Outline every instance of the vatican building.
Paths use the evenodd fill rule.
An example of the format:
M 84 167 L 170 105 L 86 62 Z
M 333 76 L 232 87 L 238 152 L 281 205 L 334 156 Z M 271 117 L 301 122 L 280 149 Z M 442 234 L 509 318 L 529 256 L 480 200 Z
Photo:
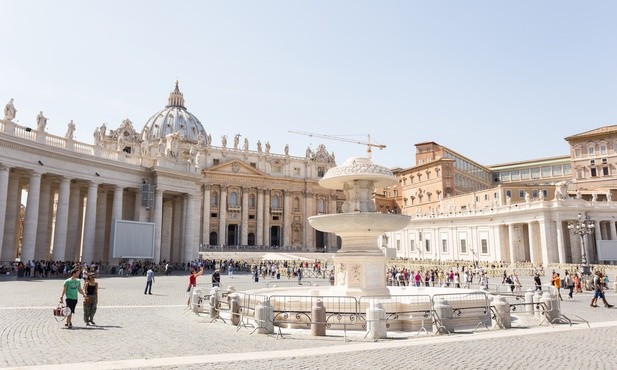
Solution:
M 0 128 L 0 261 L 48 260 L 116 263 L 123 258 L 146 258 L 154 261 L 184 262 L 197 259 L 200 249 L 234 246 L 239 249 L 270 249 L 313 252 L 325 252 L 337 249 L 337 236 L 312 229 L 307 221 L 308 216 L 338 212 L 338 192 L 319 187 L 318 180 L 336 163 L 323 144 L 299 157 L 290 155 L 288 146 L 280 153 L 273 153 L 269 142 L 251 141 L 240 136 L 213 138 L 197 117 L 187 110 L 177 81 L 165 106 L 144 122 L 135 123 L 128 119 L 113 127 L 103 124 L 94 130 L 92 144 L 73 140 L 75 125 L 71 120 L 63 137 L 46 132 L 46 118 L 41 112 L 32 127 L 17 124 L 14 99 L 6 105 Z

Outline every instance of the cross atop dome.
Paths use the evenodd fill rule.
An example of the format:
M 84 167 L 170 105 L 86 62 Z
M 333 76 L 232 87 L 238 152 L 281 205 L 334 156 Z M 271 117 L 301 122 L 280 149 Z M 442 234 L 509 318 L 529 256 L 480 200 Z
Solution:
M 177 80 L 176 79 L 175 88 L 170 94 L 166 108 L 173 107 L 185 108 L 183 94 L 180 92 L 179 87 L 179 81 Z

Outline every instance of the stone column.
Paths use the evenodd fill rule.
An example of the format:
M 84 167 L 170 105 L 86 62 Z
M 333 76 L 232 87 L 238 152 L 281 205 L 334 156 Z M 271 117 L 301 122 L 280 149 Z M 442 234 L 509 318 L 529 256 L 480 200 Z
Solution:
M 17 256 L 17 248 L 16 235 L 18 214 L 19 214 L 21 207 L 21 197 L 22 193 L 20 183 L 20 176 L 14 172 L 9 175 L 7 195 L 7 203 L 3 230 L 4 234 L 3 239 L 1 239 L 3 247 L 0 256 L 0 260 L 5 261 L 14 261 Z
M 247 187 L 242 187 L 242 204 L 241 227 L 241 238 L 240 245 L 248 245 L 248 200 L 249 196 Z
M 80 235 L 81 237 L 80 228 L 80 207 L 82 199 L 81 194 L 81 190 L 78 184 L 72 184 L 71 186 L 69 198 L 68 219 L 69 220 L 67 228 L 65 259 L 69 261 L 78 261 L 81 249 Z
M 184 217 L 184 213 L 183 209 L 184 203 L 184 198 L 181 196 L 176 196 L 173 200 L 173 209 L 172 238 L 172 242 L 170 246 L 170 254 L 172 259 L 179 262 L 184 262 L 183 255 L 183 236 L 182 221 Z
M 159 263 L 161 259 L 162 239 L 162 231 L 163 209 L 163 190 L 157 188 L 155 193 L 154 216 L 155 229 L 154 252 L 154 262 Z M 169 261 L 169 256 L 167 256 L 166 260 Z
M 107 205 L 108 199 L 107 194 L 107 189 L 101 187 L 97 193 L 96 228 L 95 234 L 95 238 L 93 254 L 93 260 L 97 262 L 104 260 L 110 262 L 104 257 L 105 239 L 106 228 L 107 212 Z
M 555 223 L 556 234 L 557 244 L 558 256 L 558 260 L 560 264 L 565 264 L 566 262 L 565 244 L 564 239 L 563 224 L 561 220 L 556 220 Z
M 50 246 L 47 239 L 50 220 L 50 206 L 51 180 L 46 176 L 41 179 L 41 184 L 39 200 L 39 205 L 36 240 L 34 258 L 36 260 L 47 260 L 49 256 L 49 252 Z
M 538 230 L 535 227 L 535 223 L 533 222 L 528 223 L 529 244 L 530 258 L 530 262 L 535 264 L 540 263 L 540 257 L 542 256 L 541 251 L 541 246 L 539 249 L 538 246 L 542 244 L 537 242 L 539 242 Z
M 147 220 L 147 216 L 146 212 L 147 212 L 143 206 L 142 208 L 142 187 L 138 186 L 135 191 L 135 198 L 134 213 L 133 218 L 135 221 L 142 222 L 146 220 Z
M 595 244 L 591 242 L 591 238 L 587 237 L 585 241 L 586 252 L 587 254 L 588 263 L 597 263 L 597 249 L 595 248 Z M 595 227 L 595 240 L 598 241 L 602 240 L 600 224 L 600 221 L 593 220 Z
M 283 241 L 282 243 L 284 247 L 291 246 L 292 244 L 292 226 L 291 228 L 292 222 L 292 192 L 285 190 L 283 193 L 283 208 L 284 206 L 283 213 Z
M 115 228 L 115 224 L 116 220 L 122 220 L 123 212 L 123 202 L 124 188 L 120 186 L 115 186 L 114 188 L 112 209 L 111 220 L 111 227 L 112 233 Z M 109 245 L 108 262 L 111 264 L 115 262 L 114 256 L 113 245 L 113 233 L 109 239 Z
M 556 233 L 553 229 L 554 223 L 545 221 L 544 219 L 539 220 L 540 234 L 541 251 L 542 259 L 541 263 L 545 266 L 548 264 L 558 262 L 558 253 L 553 246 L 555 246 L 556 242 L 555 237 Z
M 211 189 L 210 185 L 204 185 L 203 206 L 203 213 L 202 236 L 202 243 L 209 244 L 210 238 L 210 227 L 211 205 Z
M 54 243 L 52 260 L 56 261 L 66 261 L 66 248 L 68 224 L 70 188 L 71 180 L 64 177 L 60 179 L 58 195 L 58 203 L 56 213 L 56 218 L 54 232 Z
M 35 256 L 35 248 L 37 233 L 37 229 L 39 213 L 40 188 L 41 184 L 41 173 L 32 172 L 30 176 L 28 188 L 28 196 L 25 217 L 23 232 L 22 247 L 21 259 L 24 263 L 30 260 L 33 260 Z
M 83 238 L 83 246 L 81 260 L 83 262 L 88 263 L 92 262 L 94 255 L 94 249 L 95 233 L 97 225 L 96 224 L 97 201 L 98 183 L 90 182 L 88 185 L 87 199 Z
M 227 245 L 226 230 L 227 206 L 227 187 L 222 185 L 220 189 L 219 217 L 219 245 Z
M 198 253 L 194 252 L 196 251 L 194 238 L 195 234 L 194 229 L 195 231 L 194 225 L 197 223 L 194 221 L 199 219 L 194 217 L 195 213 L 195 199 L 196 197 L 192 194 L 185 194 L 186 206 L 186 210 L 183 225 L 184 223 L 184 261 L 186 262 L 194 260 L 198 257 Z
M 264 218 L 265 214 L 264 209 L 264 190 L 261 188 L 257 188 L 257 205 L 256 216 L 257 220 L 256 225 L 256 245 L 259 246 L 264 245 Z
M 0 165 L 0 229 L 0 256 L 4 255 L 2 252 L 4 248 L 2 242 L 4 238 L 4 233 L 5 221 L 7 213 L 8 186 L 9 184 L 9 175 L 10 171 L 8 167 Z
M 172 222 L 167 222 L 162 225 L 161 236 L 160 261 L 181 262 L 177 258 L 172 260 L 171 256 L 172 226 Z M 163 203 L 163 219 L 168 220 L 173 220 L 173 201 L 169 200 L 165 200 Z
M 510 263 L 515 263 L 517 260 L 517 256 L 516 243 L 518 242 L 515 230 L 515 225 L 513 224 L 508 224 L 509 244 Z
M 617 240 L 617 231 L 615 221 L 613 221 L 609 220 L 609 224 L 610 240 Z
M 270 189 L 266 189 L 265 192 L 263 212 L 264 228 L 263 227 L 264 233 L 264 246 L 270 246 L 270 211 L 271 207 L 270 198 Z
M 304 236 L 304 245 L 308 246 L 312 251 L 316 251 L 316 246 L 313 238 L 315 234 L 313 229 L 307 221 L 308 217 L 315 215 L 314 207 L 314 202 L 312 198 L 312 194 L 307 190 L 304 195 L 304 210 L 302 220 L 303 220 Z

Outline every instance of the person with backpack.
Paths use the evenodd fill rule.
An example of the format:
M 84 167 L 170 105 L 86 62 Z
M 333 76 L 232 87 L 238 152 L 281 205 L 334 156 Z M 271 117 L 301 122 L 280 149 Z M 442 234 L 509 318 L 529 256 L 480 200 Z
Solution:
M 569 289 L 568 297 L 573 300 L 574 282 L 571 275 L 570 275 L 567 270 L 565 273 L 564 284 L 567 289 Z

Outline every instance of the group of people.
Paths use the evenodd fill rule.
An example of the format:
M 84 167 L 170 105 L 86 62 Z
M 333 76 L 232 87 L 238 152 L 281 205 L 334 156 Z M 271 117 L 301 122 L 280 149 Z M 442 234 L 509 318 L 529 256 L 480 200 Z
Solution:
M 78 300 L 79 293 L 83 298 L 84 321 L 87 326 L 92 325 L 96 325 L 93 320 L 97 309 L 98 297 L 98 282 L 96 282 L 96 274 L 81 269 L 77 267 L 71 271 L 69 278 L 64 281 L 61 295 L 60 302 L 66 304 L 70 311 L 66 318 L 65 326 L 69 329 L 73 329 L 72 319 Z

